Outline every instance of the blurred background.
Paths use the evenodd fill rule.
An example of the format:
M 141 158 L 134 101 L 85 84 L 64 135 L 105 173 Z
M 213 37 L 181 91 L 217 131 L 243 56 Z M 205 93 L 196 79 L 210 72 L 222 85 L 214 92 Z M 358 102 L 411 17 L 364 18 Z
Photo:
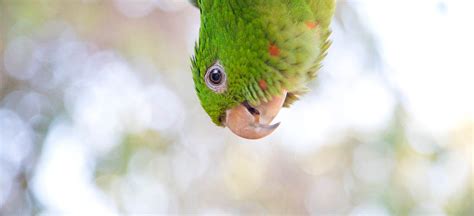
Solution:
M 199 29 L 199 11 L 183 0 L 0 0 L 0 215 L 57 214 L 114 214 L 118 213 L 149 214 L 215 214 L 406 215 L 474 215 L 474 173 L 473 38 L 474 2 L 465 0 L 377 1 L 367 0 L 339 1 L 333 25 L 332 44 L 317 81 L 312 83 L 312 91 L 290 109 L 282 111 L 277 119 L 283 123 L 273 135 L 258 141 L 240 139 L 227 130 L 213 125 L 195 95 L 190 68 L 190 60 Z

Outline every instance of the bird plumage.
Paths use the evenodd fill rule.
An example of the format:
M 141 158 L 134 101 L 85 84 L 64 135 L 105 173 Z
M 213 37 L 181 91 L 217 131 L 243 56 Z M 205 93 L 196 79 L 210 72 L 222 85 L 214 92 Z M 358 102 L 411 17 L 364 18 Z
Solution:
M 222 125 L 222 119 L 225 111 L 239 104 L 246 102 L 253 106 L 269 101 L 284 90 L 288 91 L 284 104 L 287 107 L 307 91 L 306 84 L 315 78 L 330 45 L 329 36 L 331 32 L 329 27 L 334 11 L 335 4 L 334 0 L 198 0 L 193 2 L 201 11 L 201 25 L 199 38 L 192 61 L 193 76 L 197 93 L 203 107 L 216 125 Z M 225 69 L 227 77 L 226 91 L 222 93 L 217 93 L 208 88 L 204 80 L 207 69 L 217 62 Z

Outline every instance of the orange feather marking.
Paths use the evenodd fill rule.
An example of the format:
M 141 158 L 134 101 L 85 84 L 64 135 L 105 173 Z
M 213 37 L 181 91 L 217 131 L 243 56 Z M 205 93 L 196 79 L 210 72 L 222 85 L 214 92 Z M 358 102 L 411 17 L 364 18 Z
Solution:
M 259 80 L 259 85 L 262 90 L 266 90 L 268 87 L 266 81 L 262 79 L 263 80 Z
M 315 22 L 310 21 L 306 22 L 306 26 L 310 29 L 313 29 L 317 27 L 318 23 L 316 22 Z
M 271 56 L 278 56 L 280 53 L 280 49 L 274 44 L 270 44 L 269 48 L 269 52 Z

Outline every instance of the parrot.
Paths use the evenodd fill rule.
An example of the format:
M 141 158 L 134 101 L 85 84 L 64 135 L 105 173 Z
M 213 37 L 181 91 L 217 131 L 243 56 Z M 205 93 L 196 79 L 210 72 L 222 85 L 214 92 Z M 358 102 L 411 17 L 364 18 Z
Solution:
M 287 108 L 296 101 L 305 93 L 309 91 L 307 84 L 316 78 L 318 72 L 331 44 L 330 36 L 331 32 L 330 25 L 335 9 L 335 0 L 191 0 L 192 4 L 200 10 L 200 22 L 199 35 L 194 48 L 194 54 L 191 58 L 191 68 L 196 93 L 203 108 L 215 125 L 223 127 L 227 127 L 237 136 L 248 139 L 259 139 L 270 135 L 281 123 L 272 124 L 273 120 L 282 108 Z

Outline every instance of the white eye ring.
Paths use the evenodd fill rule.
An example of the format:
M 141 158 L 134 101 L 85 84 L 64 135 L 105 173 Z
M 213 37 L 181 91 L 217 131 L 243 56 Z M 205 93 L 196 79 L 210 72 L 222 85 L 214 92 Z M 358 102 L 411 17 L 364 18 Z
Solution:
M 227 79 L 225 71 L 223 67 L 217 62 L 215 64 L 207 69 L 204 79 L 205 79 L 206 86 L 215 92 L 218 93 L 224 93 L 227 87 Z

